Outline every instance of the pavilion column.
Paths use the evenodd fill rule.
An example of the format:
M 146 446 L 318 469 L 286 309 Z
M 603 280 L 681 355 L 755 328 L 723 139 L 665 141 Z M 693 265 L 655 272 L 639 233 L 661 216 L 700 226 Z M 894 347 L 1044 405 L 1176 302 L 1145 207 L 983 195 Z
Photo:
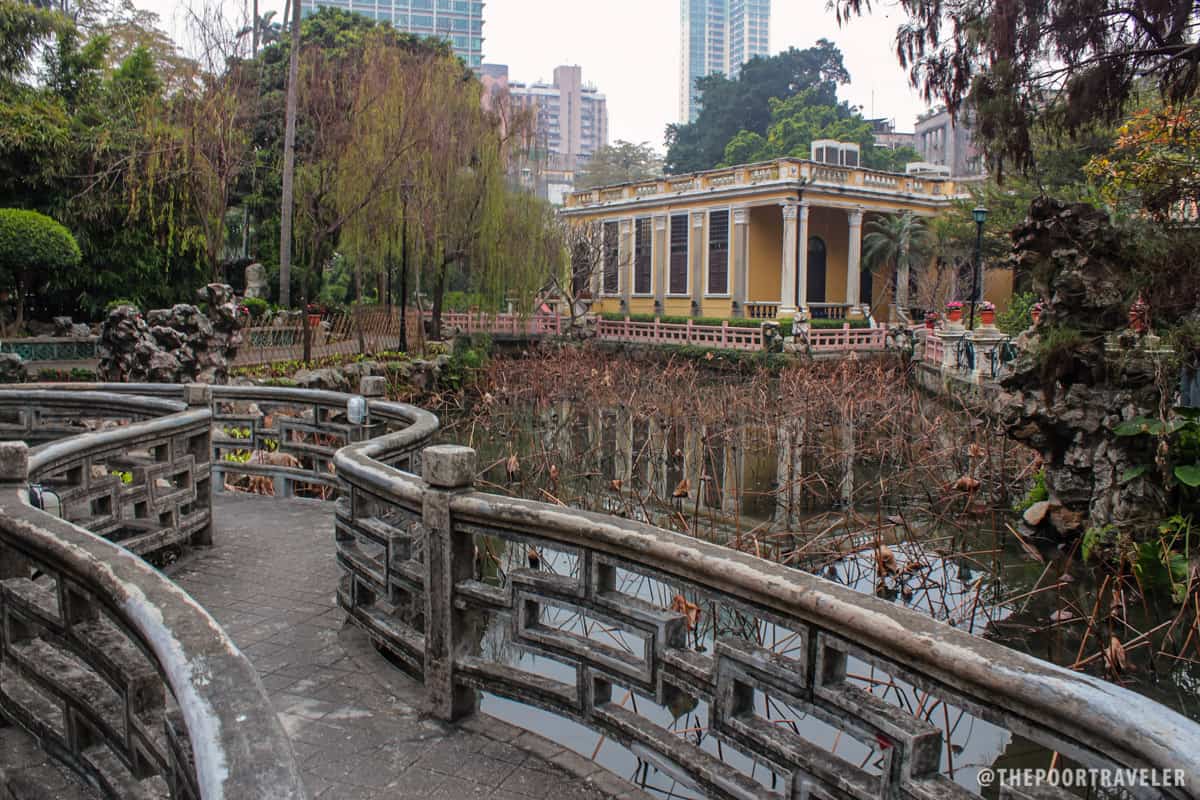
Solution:
M 630 312 L 630 302 L 633 280 L 633 219 L 624 219 L 620 221 L 618 248 L 619 285 L 621 297 L 622 311 L 627 314 Z
M 808 273 L 808 252 L 810 207 L 807 200 L 800 202 L 798 215 L 799 219 L 799 237 L 798 244 L 799 272 L 798 277 L 799 285 L 798 290 L 799 296 L 798 309 L 803 319 L 810 319 L 811 315 L 809 310 L 807 293 Z
M 733 250 L 732 305 L 732 315 L 738 317 L 744 317 L 746 313 L 745 306 L 748 294 L 748 268 L 749 246 L 748 231 L 749 209 L 745 207 L 733 208 L 732 214 L 734 227 Z
M 797 204 L 789 202 L 782 205 L 782 231 L 781 288 L 780 307 L 777 316 L 784 318 L 794 315 L 796 311 L 796 281 L 797 277 L 796 264 L 797 240 Z M 800 278 L 801 292 L 803 292 L 804 278 L 802 265 Z
M 653 262 L 652 271 L 656 314 L 664 314 L 664 303 L 666 283 L 667 263 L 667 223 L 668 217 L 664 215 L 656 215 L 653 222 L 654 234 L 652 253 Z
M 848 211 L 849 231 L 845 302 L 850 306 L 847 312 L 848 316 L 859 317 L 862 313 L 861 308 L 860 285 L 862 231 L 863 211 L 860 207 Z
M 704 261 L 704 255 L 707 244 L 704 236 L 705 212 L 701 211 L 691 212 L 691 243 L 689 248 L 692 278 L 691 285 L 692 309 L 691 315 L 695 317 L 703 316 L 703 298 L 705 286 L 705 277 L 703 273 Z

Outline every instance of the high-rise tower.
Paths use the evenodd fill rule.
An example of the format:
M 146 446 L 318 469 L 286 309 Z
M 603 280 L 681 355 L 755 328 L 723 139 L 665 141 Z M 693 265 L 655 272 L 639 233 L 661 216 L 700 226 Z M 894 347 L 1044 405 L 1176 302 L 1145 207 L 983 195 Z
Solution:
M 695 88 L 696 80 L 716 72 L 735 77 L 743 64 L 751 58 L 769 53 L 770 0 L 681 0 L 681 47 L 679 120 L 684 123 L 694 121 L 699 109 L 699 96 Z
M 478 71 L 482 63 L 482 34 L 484 0 L 301 0 L 303 14 L 313 13 L 318 7 L 326 5 L 366 15 L 374 19 L 390 22 L 398 30 L 421 36 L 439 37 L 451 42 L 455 53 L 463 59 L 468 66 Z

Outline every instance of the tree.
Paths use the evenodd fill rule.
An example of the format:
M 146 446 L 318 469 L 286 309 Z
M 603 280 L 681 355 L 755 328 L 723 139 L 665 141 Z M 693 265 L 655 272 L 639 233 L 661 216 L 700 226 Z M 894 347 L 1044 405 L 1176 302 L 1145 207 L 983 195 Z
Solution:
M 1137 110 L 1119 130 L 1116 142 L 1108 151 L 1091 159 L 1085 167 L 1086 174 L 1098 183 L 1101 196 L 1109 205 L 1135 212 L 1143 209 L 1158 220 L 1193 218 L 1200 199 L 1200 103 L 1194 102 Z
M 810 89 L 815 90 L 824 105 L 836 105 L 836 86 L 849 83 L 850 77 L 844 65 L 841 52 L 832 42 L 821 38 L 813 47 L 802 50 L 792 48 L 775 56 L 755 58 L 744 64 L 736 80 L 717 74 L 699 79 L 696 84 L 701 96 L 701 111 L 694 123 L 668 125 L 666 133 L 667 151 L 665 162 L 666 172 L 675 174 L 715 168 L 724 158 L 726 145 L 742 130 L 765 136 L 772 119 L 771 98 L 785 99 Z
M 646 142 L 636 144 L 623 140 L 616 140 L 613 144 L 602 147 L 597 150 L 581 171 L 576 174 L 575 186 L 578 191 L 601 186 L 642 181 L 656 177 L 661 171 L 662 159 L 650 144 Z
M 37 212 L 20 209 L 0 209 L 0 267 L 14 286 L 16 298 L 15 328 L 19 331 L 23 324 L 26 293 L 50 282 L 66 270 L 79 265 L 81 256 L 78 244 L 68 230 L 56 221 Z
M 872 124 L 846 103 L 829 103 L 824 90 L 808 89 L 783 99 L 770 98 L 771 121 L 764 135 L 743 129 L 726 144 L 722 164 L 726 166 L 749 163 L 784 157 L 809 159 L 813 140 L 829 139 L 860 144 L 863 165 L 875 169 L 902 171 L 906 163 L 920 159 L 913 148 L 888 149 L 875 147 Z
M 567 256 L 562 269 L 552 273 L 550 284 L 567 303 L 573 327 L 583 310 L 583 301 L 591 298 L 593 285 L 603 268 L 604 245 L 603 226 L 599 221 L 563 222 L 560 237 Z
M 291 45 L 289 55 L 286 112 L 286 130 L 284 140 L 281 207 L 280 238 L 279 303 L 286 308 L 291 304 L 291 265 L 294 204 L 295 145 L 298 104 L 299 63 L 301 44 L 301 8 L 298 0 L 294 4 L 294 14 L 291 25 Z
M 897 30 L 896 51 L 901 65 L 909 69 L 912 84 L 930 101 L 941 101 L 955 115 L 967 104 L 975 117 L 974 134 L 984 145 L 995 172 L 1007 162 L 1024 170 L 1033 162 L 1036 122 L 1073 135 L 1098 121 L 1110 123 L 1119 120 L 1142 81 L 1153 82 L 1166 100 L 1176 104 L 1193 97 L 1200 83 L 1200 48 L 1196 43 L 1197 7 L 1195 0 L 1046 0 L 1020 4 L 1010 0 L 899 0 L 909 18 Z M 835 0 L 838 22 L 870 12 L 873 0 Z
M 925 221 L 911 212 L 906 211 L 873 219 L 867 223 L 862 245 L 862 259 L 865 266 L 871 269 L 882 267 L 891 267 L 891 282 L 894 292 L 894 301 L 901 310 L 906 310 L 910 304 L 911 266 L 928 253 L 930 238 Z

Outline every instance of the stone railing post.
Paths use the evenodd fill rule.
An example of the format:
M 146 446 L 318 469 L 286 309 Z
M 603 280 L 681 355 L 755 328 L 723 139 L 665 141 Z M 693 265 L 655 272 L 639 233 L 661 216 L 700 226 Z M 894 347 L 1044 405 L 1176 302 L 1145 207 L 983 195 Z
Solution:
M 27 488 L 29 463 L 27 445 L 20 441 L 0 442 L 0 492 L 4 493 L 6 502 L 17 502 L 16 492 Z M 30 574 L 30 562 L 14 550 L 0 543 L 0 579 L 17 578 L 28 578 Z
M 190 540 L 191 544 L 197 546 L 211 546 L 213 542 L 212 497 L 213 488 L 211 476 L 203 485 L 196 484 L 196 506 L 205 510 L 208 521 L 204 526 L 193 533 Z M 192 383 L 184 386 L 184 399 L 190 410 L 202 408 L 211 410 L 213 399 L 211 386 L 206 384 Z M 212 443 L 212 424 L 205 426 L 202 445 L 192 449 L 192 454 L 196 461 L 195 470 L 200 473 L 203 463 L 211 463 Z M 207 474 L 212 475 L 211 467 Z
M 984 382 L 993 379 L 992 369 L 993 356 L 1006 338 L 1005 334 L 993 326 L 984 326 L 968 333 L 967 338 L 973 343 L 975 358 L 974 362 L 973 379 L 977 382 Z
M 953 372 L 957 371 L 958 346 L 965 336 L 966 332 L 961 326 L 949 326 L 933 332 L 942 342 L 943 349 L 941 366 L 942 372 Z
M 473 576 L 473 543 L 471 536 L 454 534 L 450 508 L 451 496 L 472 488 L 476 466 L 476 452 L 471 448 L 453 445 L 438 445 L 426 448 L 421 455 L 423 479 L 428 485 L 424 493 L 422 504 L 426 543 L 425 566 L 425 632 L 424 677 L 430 713 L 442 720 L 453 721 L 474 712 L 476 699 L 474 691 L 454 681 L 454 661 L 464 648 L 466 633 L 465 612 L 455 609 L 453 602 L 455 585 Z

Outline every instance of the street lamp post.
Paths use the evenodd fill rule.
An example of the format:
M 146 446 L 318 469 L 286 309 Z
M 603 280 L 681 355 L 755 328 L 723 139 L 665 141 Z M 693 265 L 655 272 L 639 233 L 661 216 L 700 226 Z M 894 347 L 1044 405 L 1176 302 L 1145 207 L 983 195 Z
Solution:
M 982 234 L 988 211 L 984 206 L 980 205 L 973 209 L 972 213 L 977 229 L 977 233 L 972 281 L 972 290 L 969 329 L 974 331 L 975 323 L 975 315 L 981 277 L 981 256 Z

